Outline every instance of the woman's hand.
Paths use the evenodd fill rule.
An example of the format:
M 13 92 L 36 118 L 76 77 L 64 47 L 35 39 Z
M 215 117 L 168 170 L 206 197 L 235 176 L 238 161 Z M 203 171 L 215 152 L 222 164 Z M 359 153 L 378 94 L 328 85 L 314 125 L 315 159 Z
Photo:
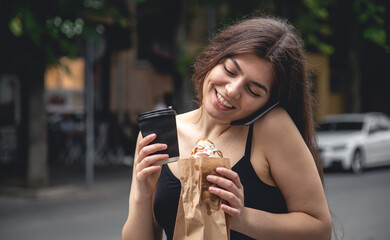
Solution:
M 159 175 L 161 170 L 161 164 L 157 163 L 162 160 L 168 159 L 168 154 L 160 154 L 150 155 L 167 148 L 166 144 L 156 143 L 151 144 L 156 138 L 156 134 L 151 134 L 143 138 L 140 133 L 137 140 L 136 150 L 134 158 L 134 162 L 132 180 L 132 184 L 130 189 L 128 217 L 122 231 L 122 239 L 155 239 L 162 234 L 162 230 L 155 223 L 153 216 L 153 210 L 152 206 L 153 200 L 153 195 L 156 190 Z
M 150 134 L 138 142 L 136 155 L 135 162 L 135 169 L 136 179 L 139 191 L 143 196 L 149 197 L 153 195 L 157 186 L 157 182 L 161 168 L 161 165 L 157 165 L 159 161 L 168 159 L 169 158 L 168 154 L 161 154 L 149 155 L 159 151 L 167 149 L 167 145 L 165 144 L 157 143 L 149 145 L 155 138 L 156 140 L 156 134 Z
M 221 209 L 229 215 L 231 220 L 232 228 L 236 224 L 238 224 L 241 218 L 243 218 L 245 206 L 244 205 L 244 190 L 239 177 L 237 173 L 229 169 L 221 167 L 218 167 L 216 170 L 218 174 L 222 175 L 223 177 L 218 176 L 214 175 L 208 175 L 207 180 L 219 186 L 220 188 L 211 186 L 208 190 L 212 193 L 227 201 L 229 204 L 222 204 Z

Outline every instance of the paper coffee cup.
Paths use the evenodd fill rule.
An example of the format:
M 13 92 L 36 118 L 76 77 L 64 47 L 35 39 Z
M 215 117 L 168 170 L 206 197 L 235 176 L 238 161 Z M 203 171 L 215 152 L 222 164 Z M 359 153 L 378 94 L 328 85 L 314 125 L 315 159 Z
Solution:
M 169 154 L 169 159 L 159 162 L 162 164 L 177 161 L 179 158 L 179 150 L 177 134 L 176 117 L 176 112 L 170 107 L 162 109 L 146 112 L 139 115 L 137 119 L 137 122 L 141 132 L 142 136 L 145 137 L 150 134 L 155 133 L 157 136 L 155 140 L 149 144 L 160 143 L 164 143 L 169 147 L 165 150 L 157 152 L 153 154 Z

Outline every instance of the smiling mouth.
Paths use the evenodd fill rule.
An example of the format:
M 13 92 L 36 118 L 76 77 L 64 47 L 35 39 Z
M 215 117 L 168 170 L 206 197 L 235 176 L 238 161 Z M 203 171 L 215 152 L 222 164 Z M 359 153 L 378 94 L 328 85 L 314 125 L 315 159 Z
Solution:
M 216 95 L 219 103 L 223 106 L 227 108 L 235 109 L 234 108 L 234 107 L 225 100 L 222 96 L 223 95 L 220 95 L 216 90 Z

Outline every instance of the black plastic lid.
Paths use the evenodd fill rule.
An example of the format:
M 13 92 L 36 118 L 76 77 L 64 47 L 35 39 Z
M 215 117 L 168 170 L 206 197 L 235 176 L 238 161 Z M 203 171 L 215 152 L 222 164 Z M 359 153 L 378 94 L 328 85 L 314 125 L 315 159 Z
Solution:
M 162 109 L 150 111 L 140 114 L 137 119 L 137 122 L 141 121 L 145 119 L 156 117 L 167 116 L 176 115 L 176 113 L 170 105 L 169 107 Z

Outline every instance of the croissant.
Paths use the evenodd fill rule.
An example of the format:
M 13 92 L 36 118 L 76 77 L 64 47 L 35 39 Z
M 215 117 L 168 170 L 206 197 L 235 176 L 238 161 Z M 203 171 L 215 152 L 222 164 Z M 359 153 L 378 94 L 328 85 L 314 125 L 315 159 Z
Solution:
M 213 142 L 207 139 L 203 138 L 201 139 L 199 139 L 196 143 L 196 147 L 192 150 L 191 155 L 191 157 L 196 158 L 203 157 L 201 156 L 212 157 L 216 157 L 223 158 L 223 155 L 221 151 L 216 148 Z

